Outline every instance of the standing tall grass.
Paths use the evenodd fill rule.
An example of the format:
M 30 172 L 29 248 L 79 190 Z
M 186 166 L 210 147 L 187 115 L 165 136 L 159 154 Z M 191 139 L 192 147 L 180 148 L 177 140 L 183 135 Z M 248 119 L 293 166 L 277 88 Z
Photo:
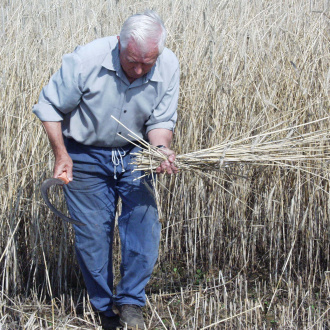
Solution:
M 169 33 L 167 46 L 175 52 L 181 64 L 181 84 L 178 122 L 173 147 L 180 155 L 243 137 L 255 136 L 276 127 L 282 129 L 320 119 L 329 115 L 330 54 L 329 49 L 329 3 L 325 1 L 227 1 L 187 0 L 153 1 L 89 0 L 57 1 L 43 0 L 9 1 L 3 0 L 0 5 L 0 113 L 1 121 L 0 152 L 1 167 L 0 186 L 0 327 L 11 329 L 21 326 L 29 329 L 53 327 L 73 327 L 96 328 L 98 321 L 91 311 L 74 255 L 72 229 L 54 218 L 42 200 L 39 190 L 40 182 L 52 175 L 53 157 L 45 134 L 31 110 L 48 78 L 60 67 L 62 55 L 98 37 L 117 34 L 123 21 L 131 14 L 153 7 L 163 17 Z M 163 227 L 159 260 L 148 287 L 147 324 L 150 329 L 255 328 L 306 328 L 325 329 L 330 326 L 330 283 L 329 176 L 326 163 L 309 171 L 298 168 L 241 164 L 227 170 L 208 172 L 209 178 L 187 172 L 171 177 L 160 177 L 157 183 Z M 308 127 L 308 131 L 291 133 L 296 134 L 329 129 L 329 121 L 322 121 Z M 65 205 L 59 194 L 54 194 L 55 203 L 64 209 Z M 118 253 L 115 258 L 115 273 L 118 277 Z M 116 235 L 116 250 L 120 246 Z

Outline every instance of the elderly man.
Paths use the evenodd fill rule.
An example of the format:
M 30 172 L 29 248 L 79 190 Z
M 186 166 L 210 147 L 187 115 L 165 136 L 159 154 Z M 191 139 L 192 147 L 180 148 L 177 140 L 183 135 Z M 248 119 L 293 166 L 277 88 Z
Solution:
M 177 116 L 176 112 L 179 90 L 179 66 L 176 56 L 164 46 L 166 33 L 163 23 L 155 12 L 147 11 L 128 18 L 123 25 L 120 35 L 98 39 L 84 46 L 77 47 L 73 53 L 64 56 L 61 68 L 51 78 L 48 85 L 44 87 L 33 111 L 43 123 L 55 156 L 54 178 L 66 172 L 70 182 L 65 187 L 65 195 L 70 215 L 86 226 L 74 226 L 76 254 L 92 304 L 110 324 L 117 313 L 123 326 L 144 329 L 144 322 L 141 307 L 145 305 L 145 287 L 150 277 L 157 258 L 161 227 L 158 218 L 151 178 L 137 179 L 144 173 L 133 171 L 132 154 L 140 149 L 120 136 L 131 140 L 124 128 L 111 118 L 111 114 L 139 136 L 160 149 L 168 158 L 157 169 L 157 173 L 176 173 L 175 153 L 169 149 Z M 112 247 L 116 209 L 119 196 L 122 201 L 122 210 L 118 222 L 121 244 L 121 279 L 114 293 L 112 263 Z

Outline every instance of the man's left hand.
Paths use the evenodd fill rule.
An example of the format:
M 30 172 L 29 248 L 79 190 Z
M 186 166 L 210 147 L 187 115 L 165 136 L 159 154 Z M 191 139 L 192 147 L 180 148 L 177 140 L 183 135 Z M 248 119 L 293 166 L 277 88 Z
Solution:
M 167 156 L 167 160 L 163 161 L 160 165 L 161 166 L 157 167 L 156 172 L 158 174 L 160 173 L 175 174 L 179 171 L 178 170 L 174 163 L 176 156 L 175 152 L 172 150 L 162 147 L 164 148 L 159 148 L 159 151 L 163 153 L 163 154 Z

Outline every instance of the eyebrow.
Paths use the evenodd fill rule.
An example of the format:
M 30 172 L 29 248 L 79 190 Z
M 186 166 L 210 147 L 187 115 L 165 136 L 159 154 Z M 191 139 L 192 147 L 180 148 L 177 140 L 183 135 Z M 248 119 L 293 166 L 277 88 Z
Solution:
M 142 62 L 136 61 L 133 59 L 129 57 L 127 57 L 128 62 L 133 63 L 140 63 L 146 65 L 151 65 L 157 61 Z

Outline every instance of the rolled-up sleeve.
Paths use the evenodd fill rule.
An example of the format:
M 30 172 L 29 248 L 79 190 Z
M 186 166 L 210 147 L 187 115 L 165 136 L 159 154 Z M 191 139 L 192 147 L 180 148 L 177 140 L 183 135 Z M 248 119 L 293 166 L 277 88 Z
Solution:
M 37 104 L 33 106 L 33 113 L 42 121 L 62 121 L 64 115 L 74 110 L 79 103 L 82 95 L 81 76 L 81 61 L 75 52 L 63 56 L 61 68 L 52 76 L 48 84 L 43 89 L 39 97 L 39 100 Z
M 148 121 L 146 123 L 146 133 L 153 129 L 164 128 L 173 131 L 177 120 L 177 109 L 179 93 L 180 73 L 179 66 L 174 73 L 168 88 L 166 92 L 159 103 L 154 110 Z

